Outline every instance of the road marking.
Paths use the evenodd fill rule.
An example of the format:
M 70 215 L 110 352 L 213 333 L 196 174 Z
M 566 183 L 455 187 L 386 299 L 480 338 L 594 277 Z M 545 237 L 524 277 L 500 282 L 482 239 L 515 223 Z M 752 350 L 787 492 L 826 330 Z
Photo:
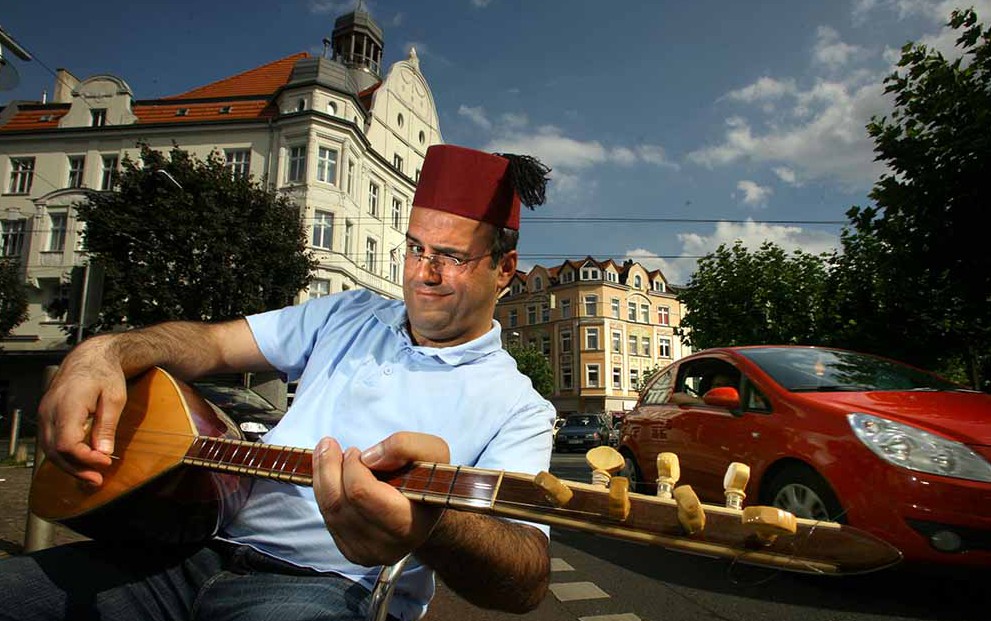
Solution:
M 550 558 L 550 572 L 569 571 L 574 571 L 574 568 L 564 560 L 560 558 Z
M 565 601 L 582 600 L 602 598 L 609 598 L 609 595 L 592 582 L 569 582 L 567 583 L 553 583 L 549 585 L 551 591 L 559 601 Z
M 641 621 L 640 617 L 632 613 L 624 613 L 620 614 L 603 615 L 579 617 L 579 621 Z

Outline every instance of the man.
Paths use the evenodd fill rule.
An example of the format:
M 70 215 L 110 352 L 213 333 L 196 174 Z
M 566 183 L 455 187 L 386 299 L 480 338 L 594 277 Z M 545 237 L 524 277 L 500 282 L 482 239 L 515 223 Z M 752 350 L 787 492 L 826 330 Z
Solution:
M 380 299 L 364 291 L 348 292 L 218 325 L 178 322 L 85 340 L 66 358 L 39 408 L 41 437 L 48 457 L 88 485 L 100 485 L 113 453 L 114 431 L 126 394 L 125 379 L 157 364 L 186 379 L 216 372 L 278 370 L 299 382 L 293 406 L 264 440 L 277 445 L 315 447 L 313 489 L 265 480 L 255 481 L 245 504 L 216 540 L 193 548 L 120 550 L 104 545 L 64 546 L 0 563 L 0 618 L 297 619 L 353 619 L 365 616 L 369 591 L 381 565 L 394 562 L 411 551 L 415 556 L 394 592 L 390 614 L 405 621 L 422 615 L 433 592 L 433 571 L 455 591 L 477 605 L 520 612 L 534 608 L 546 592 L 549 573 L 547 528 L 411 503 L 394 488 L 375 479 L 372 469 L 392 469 L 416 459 L 536 473 L 549 465 L 554 409 L 534 391 L 501 346 L 499 325 L 493 319 L 496 300 L 516 271 L 519 205 L 542 202 L 547 169 L 531 158 L 493 155 L 444 144 L 428 149 L 410 216 L 405 247 L 404 303 Z

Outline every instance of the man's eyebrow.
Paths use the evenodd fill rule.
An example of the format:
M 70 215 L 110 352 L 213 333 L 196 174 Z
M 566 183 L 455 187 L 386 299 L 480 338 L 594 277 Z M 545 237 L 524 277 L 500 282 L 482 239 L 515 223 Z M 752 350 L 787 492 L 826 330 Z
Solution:
M 453 247 L 435 246 L 431 246 L 431 247 L 435 254 L 452 255 L 463 255 L 467 256 L 468 252 L 465 250 L 458 249 Z M 407 232 L 405 236 L 407 242 L 426 247 L 426 244 Z

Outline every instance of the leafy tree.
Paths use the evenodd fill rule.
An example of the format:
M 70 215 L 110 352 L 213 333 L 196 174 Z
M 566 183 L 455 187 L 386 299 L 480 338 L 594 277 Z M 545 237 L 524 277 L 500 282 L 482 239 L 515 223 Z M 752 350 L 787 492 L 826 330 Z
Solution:
M 110 329 L 117 325 L 140 326 L 167 320 L 224 320 L 285 305 L 308 283 L 314 262 L 306 250 L 305 231 L 298 210 L 287 197 L 264 189 L 251 179 L 234 176 L 216 151 L 203 161 L 176 147 L 166 154 L 140 143 L 141 163 L 125 158 L 115 191 L 95 194 L 75 207 L 86 228 L 85 247 L 91 261 L 105 268 L 103 301 L 95 331 Z
M 666 367 L 668 364 L 657 364 L 650 369 L 642 372 L 637 383 L 633 388 L 633 389 L 640 393 L 654 375 Z
M 515 345 L 509 344 L 506 348 L 508 352 L 516 361 L 519 371 L 530 378 L 534 388 L 542 395 L 547 395 L 553 392 L 554 387 L 553 378 L 553 372 L 549 361 L 538 348 L 531 346 Z
M 8 336 L 13 329 L 25 321 L 28 317 L 28 304 L 27 291 L 21 275 L 18 262 L 9 258 L 0 258 L 0 339 Z
M 695 349 L 723 346 L 763 344 L 812 343 L 817 339 L 822 321 L 822 299 L 827 283 L 827 257 L 796 251 L 789 257 L 783 249 L 771 242 L 765 242 L 758 250 L 750 252 L 739 239 L 731 248 L 724 244 L 700 260 L 697 269 L 678 297 L 687 309 L 677 332 Z
M 957 41 L 963 57 L 950 62 L 938 52 L 916 42 L 904 46 L 898 68 L 885 80 L 886 92 L 894 96 L 894 110 L 889 117 L 874 118 L 867 128 L 875 143 L 876 158 L 886 163 L 892 172 L 881 177 L 870 194 L 876 206 L 850 209 L 851 229 L 844 239 L 845 262 L 871 269 L 871 287 L 859 293 L 850 290 L 850 281 L 844 294 L 853 298 L 861 310 L 873 310 L 877 319 L 858 334 L 889 353 L 923 366 L 952 365 L 954 358 L 963 357 L 977 386 L 987 378 L 991 338 L 991 254 L 973 239 L 987 225 L 991 191 L 991 31 L 978 23 L 974 10 L 954 11 L 948 25 L 960 31 Z

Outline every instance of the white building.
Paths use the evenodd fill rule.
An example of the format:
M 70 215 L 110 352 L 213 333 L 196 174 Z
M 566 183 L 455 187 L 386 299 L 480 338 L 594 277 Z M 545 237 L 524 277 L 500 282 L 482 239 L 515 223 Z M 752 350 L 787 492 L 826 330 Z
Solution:
M 60 298 L 81 296 L 86 258 L 80 251 L 81 232 L 71 205 L 90 192 L 111 189 L 116 169 L 126 154 L 137 160 L 139 140 L 162 152 L 176 145 L 204 160 L 212 150 L 223 154 L 233 171 L 251 175 L 268 186 L 290 193 L 300 207 L 318 265 L 308 290 L 300 292 L 299 300 L 353 288 L 365 288 L 393 298 L 401 297 L 401 266 L 391 250 L 402 243 L 415 186 L 427 147 L 442 142 L 433 96 L 414 51 L 382 75 L 383 31 L 361 8 L 336 19 L 330 50 L 320 57 L 299 53 L 174 96 L 151 100 L 138 99 L 122 77 L 101 74 L 81 80 L 60 69 L 51 102 L 13 101 L 0 111 L 0 253 L 19 259 L 25 281 L 30 287 L 30 318 L 0 344 L 0 414 L 15 406 L 32 413 L 41 393 L 41 368 L 58 362 L 67 350 L 64 315 L 52 315 L 49 304 Z

